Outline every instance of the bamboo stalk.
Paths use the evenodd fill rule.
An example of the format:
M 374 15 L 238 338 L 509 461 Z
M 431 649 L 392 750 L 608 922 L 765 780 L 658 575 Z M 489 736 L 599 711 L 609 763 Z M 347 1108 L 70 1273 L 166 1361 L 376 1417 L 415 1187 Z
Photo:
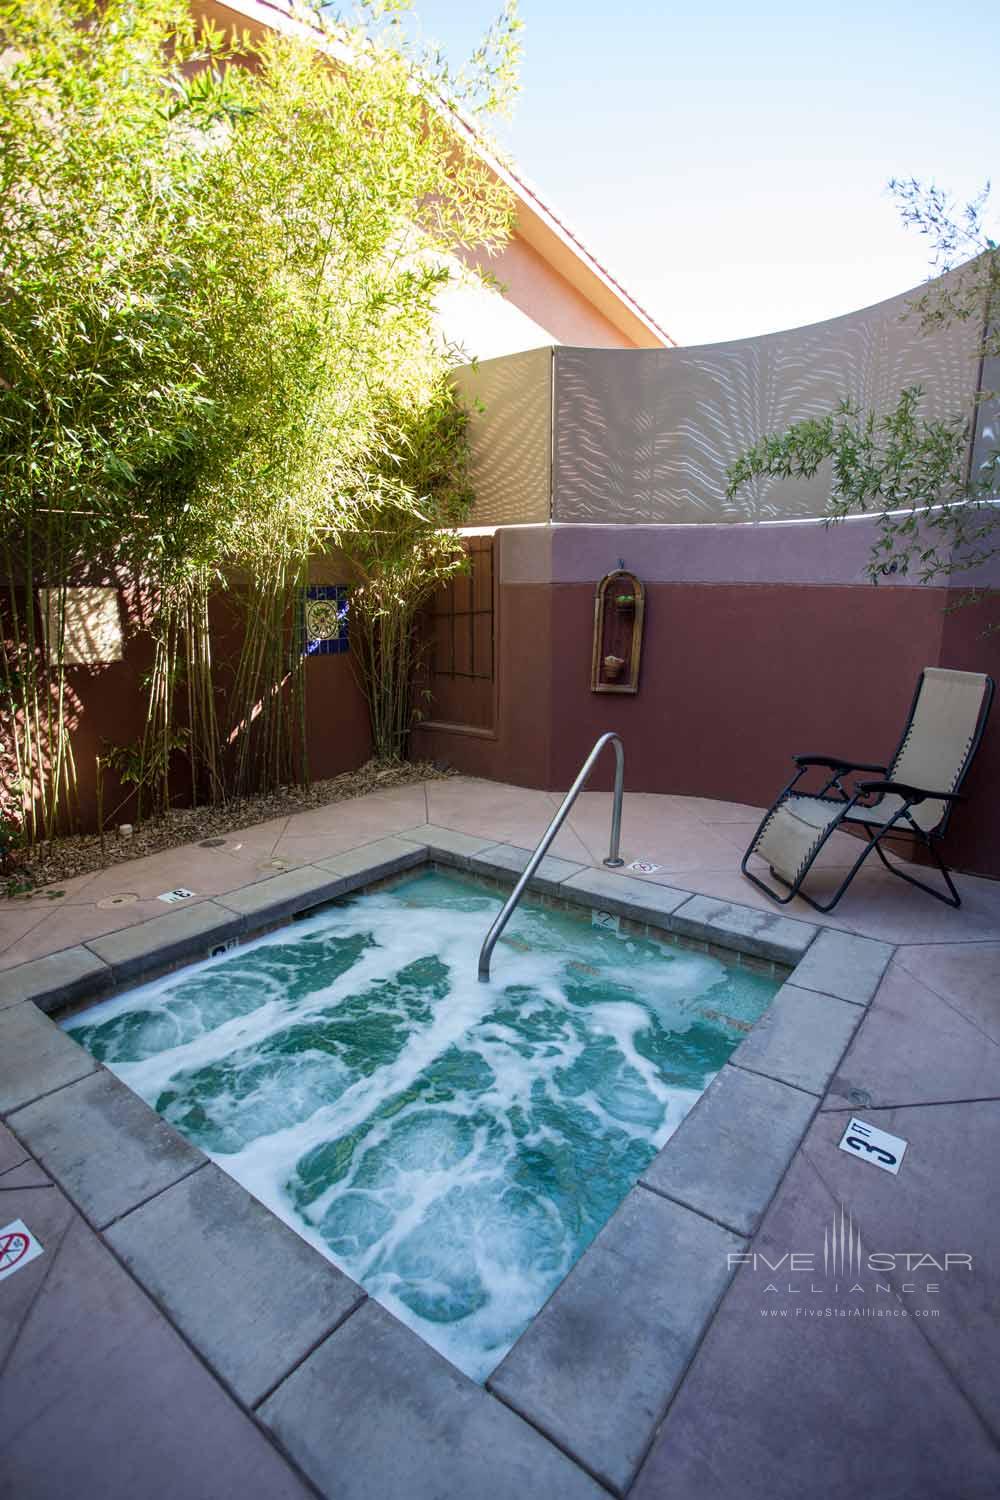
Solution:
M 106 862 L 106 851 L 104 817 L 104 802 L 103 765 L 101 755 L 96 756 L 96 790 L 98 830 L 102 863 Z

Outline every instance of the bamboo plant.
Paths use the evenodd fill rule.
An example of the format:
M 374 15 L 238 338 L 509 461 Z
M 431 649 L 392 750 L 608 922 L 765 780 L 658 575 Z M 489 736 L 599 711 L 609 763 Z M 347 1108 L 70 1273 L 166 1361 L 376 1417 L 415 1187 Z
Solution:
M 67 708 L 82 682 L 64 660 L 65 589 L 79 583 L 113 583 L 132 601 L 128 628 L 153 637 L 148 719 L 140 744 L 107 751 L 110 763 L 131 753 L 145 811 L 168 810 L 180 761 L 196 796 L 218 801 L 306 776 L 302 659 L 295 602 L 315 553 L 339 545 L 352 554 L 356 617 L 374 622 L 360 640 L 365 680 L 392 676 L 391 707 L 372 709 L 377 747 L 385 755 L 399 750 L 410 709 L 403 642 L 411 642 L 415 603 L 456 561 L 455 543 L 439 532 L 462 508 L 431 503 L 448 484 L 421 485 L 403 472 L 440 416 L 450 354 L 434 331 L 435 298 L 454 274 L 455 252 L 496 253 L 510 230 L 511 198 L 483 157 L 460 142 L 513 88 L 518 22 L 509 10 L 467 73 L 456 75 L 406 41 L 397 4 L 374 3 L 349 20 L 310 14 L 301 35 L 229 36 L 195 22 L 181 0 L 0 0 L 0 507 L 0 685 L 8 804 L 18 807 L 28 839 L 48 838 L 74 821 L 75 771 Z M 212 618 L 220 597 L 237 622 L 235 648 L 220 640 Z M 43 640 L 37 600 L 39 588 L 56 591 L 55 629 Z

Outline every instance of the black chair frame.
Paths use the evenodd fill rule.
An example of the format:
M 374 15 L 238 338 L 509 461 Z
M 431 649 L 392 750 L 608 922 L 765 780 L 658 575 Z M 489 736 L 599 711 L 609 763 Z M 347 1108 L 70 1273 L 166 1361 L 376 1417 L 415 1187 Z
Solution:
M 741 862 L 741 871 L 753 884 L 778 904 L 788 904 L 797 895 L 818 911 L 825 914 L 835 907 L 873 848 L 888 871 L 952 907 L 961 907 L 961 898 L 934 842 L 944 837 L 954 804 L 967 800 L 958 792 L 983 737 L 995 690 L 994 680 L 988 676 L 976 728 L 952 789 L 947 791 L 920 788 L 887 779 L 888 767 L 822 755 L 794 755 L 797 771 L 762 819 Z M 808 794 L 844 809 L 828 827 L 794 882 L 789 882 L 771 866 L 770 873 L 788 893 L 782 895 L 747 868 L 756 843 L 771 816 L 790 797 L 804 775 L 813 767 L 824 767 L 831 773 L 818 793 Z M 863 829 L 868 840 L 831 898 L 825 903 L 816 900 L 801 888 L 827 840 L 846 823 Z M 914 835 L 945 881 L 946 893 L 912 876 L 890 862 L 881 841 L 895 833 Z M 901 797 L 902 805 L 880 826 L 850 815 L 856 806 L 877 807 L 888 793 Z M 910 817 L 910 810 L 926 800 L 945 802 L 945 810 L 934 828 L 926 831 Z M 894 764 L 905 745 L 925 679 L 921 672 L 900 741 L 888 765 Z M 879 771 L 882 779 L 856 782 L 853 791 L 843 785 L 845 775 Z

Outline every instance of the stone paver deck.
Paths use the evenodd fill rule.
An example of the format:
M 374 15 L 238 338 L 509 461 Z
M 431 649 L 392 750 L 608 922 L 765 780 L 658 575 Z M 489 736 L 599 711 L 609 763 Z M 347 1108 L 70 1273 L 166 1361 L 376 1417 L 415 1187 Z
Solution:
M 355 1497 L 452 1500 L 486 1493 L 553 1500 L 616 1494 L 644 1500 L 888 1496 L 895 1500 L 972 1500 L 1000 1493 L 1000 1282 L 996 1258 L 1000 1145 L 1000 884 L 959 877 L 964 908 L 953 912 L 872 865 L 825 918 L 798 900 L 777 912 L 736 870 L 760 810 L 697 798 L 626 796 L 622 855 L 661 866 L 650 876 L 604 871 L 610 797 L 584 793 L 542 870 L 541 888 L 685 932 L 798 966 L 780 996 L 483 1390 L 466 1380 L 239 1190 L 222 1216 L 228 1180 L 51 1026 L 29 998 L 44 989 L 50 1009 L 132 978 L 154 937 L 176 962 L 339 892 L 357 874 L 426 858 L 425 845 L 510 880 L 559 804 L 557 795 L 462 778 L 389 791 L 233 834 L 222 848 L 173 850 L 66 883 L 63 896 L 0 903 L 0 1224 L 23 1218 L 46 1252 L 0 1284 L 0 1496 Z M 853 1113 L 910 1142 L 897 1177 L 837 1150 Z M 857 847 L 839 834 L 816 878 L 834 883 Z M 182 908 L 165 907 L 156 896 L 178 884 L 197 892 Z M 267 1280 L 272 1256 L 292 1270 L 276 1287 Z

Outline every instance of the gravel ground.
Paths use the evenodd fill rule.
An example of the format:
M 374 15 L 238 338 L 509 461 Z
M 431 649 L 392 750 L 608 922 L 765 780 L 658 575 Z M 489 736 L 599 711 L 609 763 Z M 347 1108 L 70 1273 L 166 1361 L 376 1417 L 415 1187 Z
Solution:
M 371 761 L 359 769 L 303 787 L 287 786 L 268 794 L 221 806 L 176 809 L 163 819 L 136 826 L 130 839 L 121 839 L 113 832 L 106 833 L 104 851 L 97 835 L 73 835 L 33 849 L 14 851 L 9 872 L 0 879 L 0 900 L 4 899 L 4 879 L 8 897 L 150 854 L 252 826 L 271 819 L 405 785 L 446 778 L 458 773 L 424 762 L 389 764 Z

